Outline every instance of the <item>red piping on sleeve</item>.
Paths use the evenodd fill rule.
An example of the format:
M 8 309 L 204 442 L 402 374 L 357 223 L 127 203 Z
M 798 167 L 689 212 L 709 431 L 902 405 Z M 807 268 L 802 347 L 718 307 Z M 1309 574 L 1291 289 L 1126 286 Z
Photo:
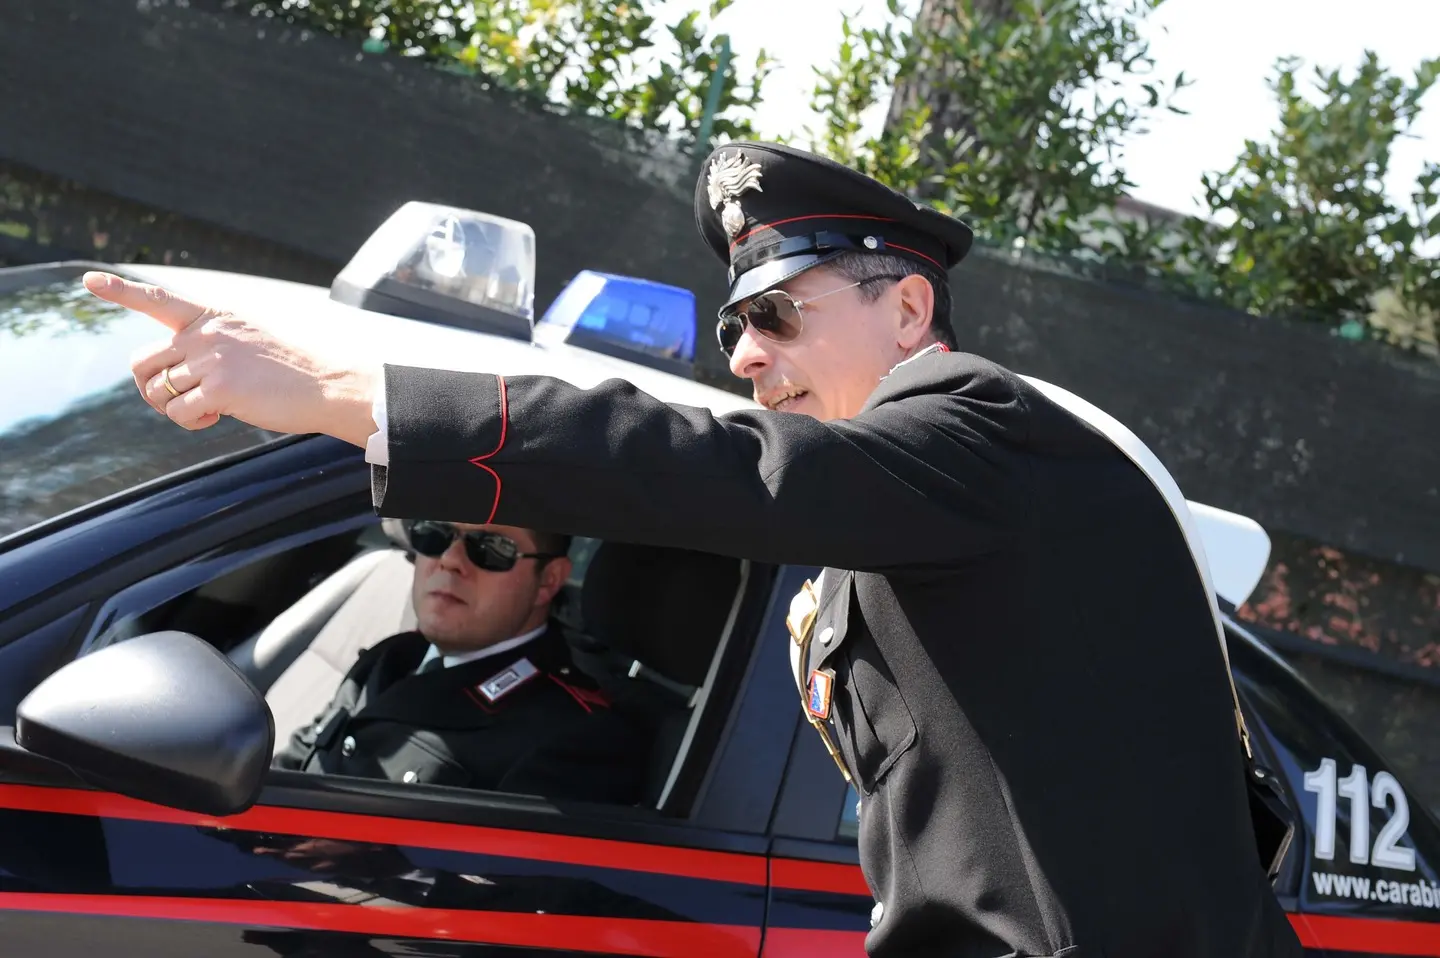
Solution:
M 501 492 L 501 480 L 497 472 L 489 466 L 484 464 L 484 461 L 498 454 L 504 446 L 508 427 L 508 403 L 505 379 L 501 376 L 497 376 L 501 424 L 501 435 L 496 448 L 489 453 L 469 459 L 470 463 L 485 471 L 495 480 L 495 493 L 491 511 L 484 524 L 492 523 L 498 511 Z

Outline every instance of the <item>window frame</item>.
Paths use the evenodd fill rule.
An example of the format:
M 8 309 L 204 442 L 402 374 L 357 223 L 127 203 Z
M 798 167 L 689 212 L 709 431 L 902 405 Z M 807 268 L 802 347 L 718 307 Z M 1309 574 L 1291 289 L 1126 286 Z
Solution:
M 0 612 L 0 660 L 6 648 L 69 612 L 65 648 L 56 651 L 62 663 L 75 657 L 99 630 L 103 611 L 142 612 L 260 558 L 375 521 L 367 468 L 358 450 L 347 451 L 337 469 L 332 441 L 316 436 L 288 449 L 251 450 L 232 463 L 217 463 L 159 480 L 142 494 L 131 489 L 123 502 L 91 506 L 83 519 L 48 522 L 50 535 L 27 535 L 24 542 L 0 542 L 0 576 L 11 568 L 47 569 L 54 586 L 9 612 Z M 693 770 L 706 736 L 691 734 L 692 751 L 677 753 L 677 765 L 700 781 L 682 815 L 655 808 L 559 803 L 507 794 L 269 769 L 260 804 L 439 822 L 476 823 L 477 817 L 494 826 L 657 844 L 764 854 L 767 817 L 740 822 L 714 812 L 717 782 L 730 782 L 728 793 L 744 792 L 743 807 L 769 809 L 783 771 L 785 755 L 771 762 L 773 775 L 752 775 L 735 767 L 745 756 L 731 745 L 734 726 L 754 719 L 756 663 L 765 644 L 757 640 L 757 624 L 773 611 L 775 593 L 767 567 L 750 565 L 745 589 L 739 591 L 727 654 L 716 654 L 720 672 L 730 671 L 734 695 L 729 702 L 713 697 L 698 727 L 712 728 L 713 746 L 697 773 Z M 89 554 L 85 544 L 114 540 L 114 556 Z M 254 488 L 257 478 L 279 491 L 273 496 Z M 5 770 L 6 781 L 24 780 L 26 773 Z M 231 548 L 239 538 L 254 538 L 242 549 Z M 316 457 L 330 457 L 329 466 L 316 466 Z M 191 575 L 198 563 L 204 568 L 203 578 Z M 75 787 L 68 781 L 35 783 Z

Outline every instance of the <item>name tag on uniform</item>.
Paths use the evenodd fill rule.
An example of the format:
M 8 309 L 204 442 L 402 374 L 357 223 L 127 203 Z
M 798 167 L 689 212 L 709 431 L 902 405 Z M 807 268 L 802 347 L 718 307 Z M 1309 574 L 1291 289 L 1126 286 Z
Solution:
M 476 686 L 476 690 L 489 702 L 494 703 L 538 674 L 538 669 L 526 658 L 521 658 L 500 672 Z
M 807 710 L 818 719 L 825 720 L 829 718 L 833 691 L 834 675 L 833 671 L 828 669 L 820 669 L 812 672 L 809 681 L 807 704 Z

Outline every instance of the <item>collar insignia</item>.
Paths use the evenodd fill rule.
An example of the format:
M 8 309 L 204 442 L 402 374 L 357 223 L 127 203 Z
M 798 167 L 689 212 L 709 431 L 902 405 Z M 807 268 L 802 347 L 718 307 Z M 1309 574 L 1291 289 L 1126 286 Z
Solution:
M 539 670 L 526 658 L 522 657 L 498 673 L 476 686 L 476 690 L 489 702 L 494 703 L 538 674 Z
M 760 182 L 762 170 L 758 163 L 746 160 L 743 151 L 728 155 L 718 155 L 710 167 L 708 178 L 708 198 L 712 208 L 721 209 L 721 221 L 728 237 L 733 241 L 743 228 L 744 216 L 739 204 L 738 196 L 752 189 L 758 192 L 763 192 Z

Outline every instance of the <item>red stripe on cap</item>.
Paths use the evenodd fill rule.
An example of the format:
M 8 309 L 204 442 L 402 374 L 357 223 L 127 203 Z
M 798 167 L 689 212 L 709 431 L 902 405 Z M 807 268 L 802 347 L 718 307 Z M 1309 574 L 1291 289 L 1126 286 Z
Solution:
M 771 863 L 771 882 L 774 887 L 787 889 L 826 892 L 862 896 L 868 899 L 872 897 L 859 866 L 798 860 L 782 858 L 774 858 Z
M 501 376 L 497 376 L 501 424 L 500 438 L 496 448 L 489 453 L 470 459 L 470 463 L 485 471 L 495 480 L 495 493 L 489 517 L 485 521 L 485 525 L 493 522 L 498 510 L 501 492 L 501 480 L 497 472 L 489 466 L 484 464 L 484 460 L 490 459 L 501 451 L 505 443 L 508 426 L 508 401 L 505 379 Z
M 1307 948 L 1341 952 L 1361 952 L 1400 956 L 1440 956 L 1440 923 L 1434 923 L 1308 914 L 1298 914 L 1289 916 L 1302 945 Z
M 0 893 L 0 910 L 206 922 L 264 928 L 300 929 L 415 939 L 433 939 L 597 953 L 676 958 L 704 955 L 719 958 L 752 958 L 761 947 L 760 927 L 686 922 L 415 907 L 403 906 L 334 904 L 118 895 L 79 895 L 28 893 Z
M 928 256 L 918 251 L 905 246 L 887 241 L 886 245 L 887 247 L 901 250 L 926 260 L 934 265 L 944 273 L 944 268 L 939 262 Z
M 766 930 L 764 946 L 759 958 L 866 958 L 865 946 L 866 932 L 792 928 L 771 928 Z
M 70 814 L 203 827 L 219 827 L 389 845 L 412 846 L 593 867 L 608 868 L 761 886 L 766 885 L 766 859 L 761 856 L 601 839 L 349 813 L 261 805 L 224 819 L 181 811 L 104 792 L 32 786 L 0 785 L 0 808 Z
M 738 243 L 752 235 L 763 230 L 776 228 L 780 226 L 792 223 L 816 219 L 839 219 L 860 220 L 880 222 L 897 222 L 892 218 L 869 215 L 851 214 L 813 214 L 803 216 L 793 217 L 766 224 L 762 224 L 749 231 L 738 236 L 729 246 L 732 251 Z

